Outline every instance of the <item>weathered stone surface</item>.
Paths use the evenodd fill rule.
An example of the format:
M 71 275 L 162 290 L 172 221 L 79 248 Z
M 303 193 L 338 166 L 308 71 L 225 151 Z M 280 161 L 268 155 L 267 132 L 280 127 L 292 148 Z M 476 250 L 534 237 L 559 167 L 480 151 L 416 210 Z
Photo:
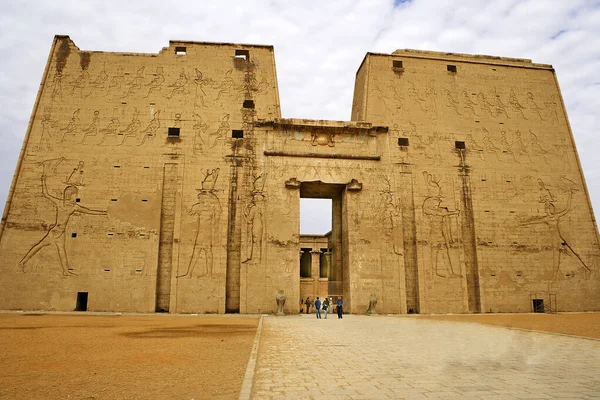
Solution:
M 78 298 L 89 310 L 162 311 L 186 313 L 275 312 L 277 291 L 286 293 L 285 313 L 299 312 L 300 298 L 342 294 L 347 312 L 366 313 L 372 295 L 376 297 L 378 313 L 421 313 L 531 312 L 534 300 L 561 311 L 600 310 L 599 247 L 597 229 L 554 70 L 529 60 L 404 50 L 390 55 L 368 53 L 357 73 L 351 121 L 281 119 L 273 47 L 265 46 L 173 41 L 156 55 L 82 51 L 66 36 L 55 37 L 0 228 L 0 308 L 73 310 Z M 319 264 L 311 265 L 310 282 L 300 274 L 299 197 L 332 198 L 332 231 L 319 255 L 327 253 L 328 273 L 322 276 Z

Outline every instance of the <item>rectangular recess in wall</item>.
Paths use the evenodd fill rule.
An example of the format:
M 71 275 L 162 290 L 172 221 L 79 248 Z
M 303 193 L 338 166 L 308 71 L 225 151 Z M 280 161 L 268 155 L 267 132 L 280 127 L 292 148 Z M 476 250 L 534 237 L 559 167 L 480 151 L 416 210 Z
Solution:
M 237 49 L 235 51 L 235 58 L 244 60 L 249 61 L 250 55 L 250 54 L 249 50 Z
M 399 137 L 398 140 L 398 146 L 409 146 L 409 138 Z
M 176 47 L 175 48 L 175 54 L 178 55 L 186 55 L 187 53 L 187 51 L 186 47 L 182 46 L 178 46 Z
M 255 107 L 254 100 L 244 100 L 243 104 L 243 108 L 252 109 L 256 108 Z
M 461 150 L 466 149 L 466 146 L 464 141 L 455 141 L 455 148 Z
M 456 73 L 457 72 L 457 68 L 456 65 L 452 65 L 448 64 L 447 67 L 447 71 L 452 73 Z
M 399 60 L 393 60 L 392 63 L 392 67 L 395 69 L 403 69 L 403 61 Z
M 236 138 L 237 139 L 242 138 L 244 137 L 243 130 L 232 130 L 232 138 Z
M 171 138 L 178 138 L 180 135 L 180 128 L 176 127 L 169 127 L 168 130 L 168 137 Z

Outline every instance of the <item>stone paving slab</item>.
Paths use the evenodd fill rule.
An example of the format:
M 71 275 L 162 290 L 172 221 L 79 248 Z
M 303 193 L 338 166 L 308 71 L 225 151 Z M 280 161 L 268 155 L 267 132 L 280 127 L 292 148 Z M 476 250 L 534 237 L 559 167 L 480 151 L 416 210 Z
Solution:
M 372 316 L 346 315 L 340 321 L 335 315 L 318 321 L 313 314 L 281 317 L 268 316 L 264 318 L 251 398 L 256 399 L 485 399 L 600 399 L 600 341 L 596 341 L 542 333 L 507 329 L 501 327 L 393 316 Z

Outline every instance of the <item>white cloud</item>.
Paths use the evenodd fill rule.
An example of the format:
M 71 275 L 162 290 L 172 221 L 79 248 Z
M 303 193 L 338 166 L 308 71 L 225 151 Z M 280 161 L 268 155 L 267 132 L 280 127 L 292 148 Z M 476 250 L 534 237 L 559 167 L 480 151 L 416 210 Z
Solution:
M 0 104 L 0 132 L 2 143 L 0 150 L 0 205 L 5 201 L 51 43 L 54 34 L 68 34 L 80 48 L 91 50 L 145 52 L 156 53 L 172 39 L 206 41 L 271 44 L 275 46 L 275 53 L 283 117 L 346 120 L 350 115 L 355 72 L 367 51 L 390 53 L 399 48 L 408 48 L 529 58 L 535 62 L 552 64 L 556 69 L 595 209 L 600 213 L 600 143 L 596 133 L 600 118 L 600 2 L 587 0 L 465 0 L 461 1 L 415 0 L 394 7 L 394 1 L 349 0 L 329 1 L 280 1 L 258 0 L 246 3 L 227 0 L 216 2 L 169 1 L 44 1 L 4 0 L 0 19 Z

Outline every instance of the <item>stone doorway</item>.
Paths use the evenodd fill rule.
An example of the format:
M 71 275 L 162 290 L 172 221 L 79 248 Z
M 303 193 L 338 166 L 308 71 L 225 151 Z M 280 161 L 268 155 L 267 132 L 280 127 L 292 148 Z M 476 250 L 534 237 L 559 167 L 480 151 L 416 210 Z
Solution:
M 300 265 L 300 297 L 304 302 L 308 296 L 314 302 L 317 296 L 322 300 L 326 297 L 331 297 L 335 301 L 339 297 L 343 297 L 343 261 L 345 252 L 344 243 L 343 214 L 343 205 L 345 197 L 345 184 L 324 183 L 319 181 L 302 182 L 300 186 L 300 198 L 331 199 L 331 232 L 319 235 L 300 235 L 299 261 Z M 305 304 L 300 308 L 306 312 Z

